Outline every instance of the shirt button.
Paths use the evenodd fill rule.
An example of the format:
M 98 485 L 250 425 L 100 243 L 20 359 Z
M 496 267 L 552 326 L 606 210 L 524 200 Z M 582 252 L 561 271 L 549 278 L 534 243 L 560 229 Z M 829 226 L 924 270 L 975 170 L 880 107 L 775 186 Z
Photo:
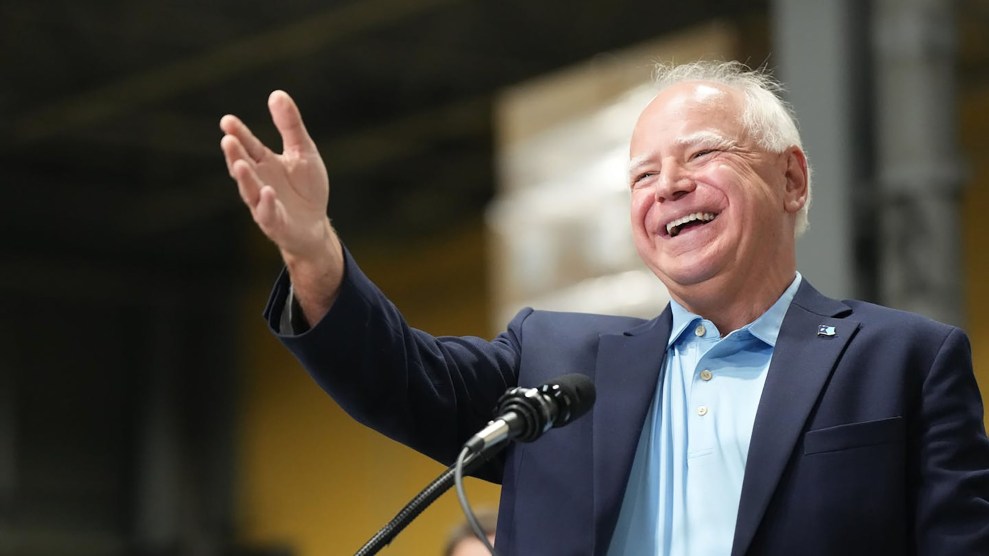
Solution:
M 708 410 L 707 406 L 701 406 L 697 408 L 697 413 L 698 415 L 703 417 L 707 414 L 709 410 Z
M 703 337 L 705 335 L 706 331 L 706 330 L 703 324 L 699 324 L 695 329 L 694 331 L 695 335 L 699 337 Z
M 710 381 L 713 377 L 713 373 L 709 370 L 705 369 L 705 370 L 701 371 L 700 376 L 702 380 L 706 381 Z

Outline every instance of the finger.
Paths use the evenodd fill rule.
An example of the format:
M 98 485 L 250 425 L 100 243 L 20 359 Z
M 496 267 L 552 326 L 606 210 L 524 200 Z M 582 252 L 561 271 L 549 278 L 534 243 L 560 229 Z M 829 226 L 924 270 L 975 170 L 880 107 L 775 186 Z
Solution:
M 242 160 L 250 166 L 253 167 L 255 163 L 253 159 L 249 156 L 240 141 L 234 135 L 225 135 L 221 140 L 220 145 L 225 158 L 226 163 L 230 176 L 234 177 L 233 165 L 238 160 Z
M 268 103 L 272 118 L 282 138 L 283 148 L 286 152 L 290 151 L 303 152 L 312 152 L 316 150 L 315 145 L 308 133 L 303 122 L 300 111 L 292 98 L 285 91 L 275 90 L 269 97 Z
M 256 209 L 259 200 L 259 192 L 264 185 L 253 168 L 244 160 L 237 160 L 232 165 L 231 172 L 237 183 L 239 192 L 242 199 L 253 213 Z
M 259 200 L 257 204 L 256 209 L 253 213 L 254 219 L 263 232 L 271 239 L 277 243 L 277 234 L 279 226 L 278 211 L 279 200 L 273 187 L 267 186 L 263 186 L 259 192 Z
M 245 150 L 252 160 L 259 162 L 270 152 L 267 148 L 250 130 L 240 119 L 235 116 L 227 114 L 220 119 L 220 128 L 226 133 L 233 136 L 239 140 Z

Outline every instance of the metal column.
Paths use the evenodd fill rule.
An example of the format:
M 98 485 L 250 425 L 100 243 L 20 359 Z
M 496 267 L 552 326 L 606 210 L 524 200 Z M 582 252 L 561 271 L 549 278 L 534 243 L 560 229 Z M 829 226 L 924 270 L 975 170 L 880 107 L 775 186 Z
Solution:
M 955 47 L 953 3 L 941 0 L 876 0 L 874 23 L 877 102 L 878 176 L 882 191 L 880 216 L 882 221 L 881 299 L 885 304 L 921 313 L 952 324 L 963 324 L 963 280 L 961 264 L 961 239 L 958 207 L 962 179 L 955 111 L 956 94 L 954 70 Z
M 856 217 L 853 199 L 862 183 L 860 153 L 867 149 L 868 133 L 862 132 L 855 118 L 863 94 L 859 78 L 863 61 L 861 52 L 855 52 L 856 45 L 862 42 L 859 19 L 863 3 L 853 0 L 816 1 L 812 0 L 774 0 L 772 4 L 773 56 L 770 61 L 788 90 L 787 100 L 795 107 L 806 151 L 813 170 L 810 228 L 798 242 L 798 270 L 819 289 L 829 295 L 839 297 L 868 296 L 869 288 L 859 277 L 855 249 Z

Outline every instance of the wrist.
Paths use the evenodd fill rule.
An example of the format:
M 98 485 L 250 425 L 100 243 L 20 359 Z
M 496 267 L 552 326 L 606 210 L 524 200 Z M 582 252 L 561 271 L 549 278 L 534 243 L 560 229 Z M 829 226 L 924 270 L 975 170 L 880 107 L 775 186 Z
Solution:
M 342 282 L 344 262 L 342 246 L 328 219 L 324 222 L 323 239 L 302 255 L 282 251 L 282 256 L 290 277 L 295 296 L 306 320 L 311 325 L 315 325 L 330 309 L 338 294 Z

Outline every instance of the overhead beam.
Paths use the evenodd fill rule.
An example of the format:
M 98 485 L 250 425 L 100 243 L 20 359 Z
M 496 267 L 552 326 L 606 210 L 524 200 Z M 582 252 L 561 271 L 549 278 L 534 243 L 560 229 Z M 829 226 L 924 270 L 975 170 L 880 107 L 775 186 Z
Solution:
M 136 74 L 30 112 L 15 120 L 10 137 L 13 144 L 30 144 L 73 129 L 121 116 L 151 104 L 205 87 L 257 69 L 301 56 L 415 15 L 463 0 L 359 0 L 333 8 L 280 28 L 228 43 L 201 55 Z

